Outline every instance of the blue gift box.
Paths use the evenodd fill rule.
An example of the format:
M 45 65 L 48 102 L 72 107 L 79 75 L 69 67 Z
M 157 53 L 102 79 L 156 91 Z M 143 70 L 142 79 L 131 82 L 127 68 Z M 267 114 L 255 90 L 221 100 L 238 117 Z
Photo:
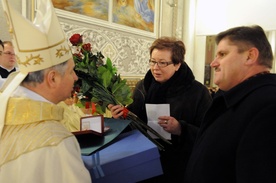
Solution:
M 112 144 L 101 150 L 96 152 L 89 156 L 82 156 L 85 165 L 90 172 L 92 179 L 93 183 L 109 183 L 113 182 L 120 183 L 130 183 L 139 181 L 147 179 L 156 176 L 160 175 L 163 173 L 160 161 L 160 157 L 158 149 L 155 144 L 154 144 L 141 133 L 137 129 L 132 131 L 119 135 L 117 139 Z

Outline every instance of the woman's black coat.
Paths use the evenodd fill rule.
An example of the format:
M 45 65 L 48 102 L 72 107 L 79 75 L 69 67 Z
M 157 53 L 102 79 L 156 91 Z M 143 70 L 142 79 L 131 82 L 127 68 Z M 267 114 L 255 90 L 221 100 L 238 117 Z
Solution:
M 192 149 L 196 135 L 204 115 L 211 102 L 212 99 L 207 88 L 203 85 L 194 79 L 194 75 L 188 66 L 184 63 L 173 77 L 168 81 L 170 83 L 165 90 L 158 89 L 154 91 L 161 99 L 157 99 L 158 103 L 163 103 L 170 104 L 170 115 L 177 119 L 181 125 L 181 136 L 171 135 L 173 146 L 170 146 L 163 144 L 166 148 L 165 152 L 160 151 L 161 157 L 161 161 L 165 177 L 161 178 L 163 182 L 176 182 L 178 183 L 182 181 L 186 163 Z M 147 118 L 145 108 L 145 100 L 150 101 L 148 94 L 149 89 L 155 81 L 150 71 L 149 70 L 144 79 L 139 82 L 134 90 L 133 98 L 134 102 L 127 108 L 133 112 L 144 121 L 147 122 Z

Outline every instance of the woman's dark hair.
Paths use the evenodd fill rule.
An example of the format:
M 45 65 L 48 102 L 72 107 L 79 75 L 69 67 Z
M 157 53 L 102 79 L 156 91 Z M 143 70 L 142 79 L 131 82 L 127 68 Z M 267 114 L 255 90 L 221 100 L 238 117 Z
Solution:
M 172 61 L 174 64 L 183 63 L 186 51 L 184 43 L 180 40 L 177 39 L 173 37 L 160 37 L 154 41 L 149 49 L 151 55 L 153 50 L 155 49 L 162 50 L 170 50 L 172 53 Z

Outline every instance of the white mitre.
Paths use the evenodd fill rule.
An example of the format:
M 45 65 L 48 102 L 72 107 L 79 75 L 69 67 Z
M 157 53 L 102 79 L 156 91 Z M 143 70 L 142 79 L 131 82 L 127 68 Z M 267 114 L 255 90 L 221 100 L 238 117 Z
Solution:
M 17 88 L 27 75 L 28 73 L 45 69 L 64 62 L 73 57 L 68 43 L 54 10 L 51 0 L 40 0 L 40 5 L 37 11 L 35 20 L 32 22 L 22 16 L 13 6 L 11 0 L 2 0 L 3 9 L 9 26 L 9 30 L 17 58 L 17 63 L 19 68 L 19 72 L 13 73 L 9 76 L 0 91 L 0 138 L 4 127 L 6 109 L 8 100 L 13 91 Z

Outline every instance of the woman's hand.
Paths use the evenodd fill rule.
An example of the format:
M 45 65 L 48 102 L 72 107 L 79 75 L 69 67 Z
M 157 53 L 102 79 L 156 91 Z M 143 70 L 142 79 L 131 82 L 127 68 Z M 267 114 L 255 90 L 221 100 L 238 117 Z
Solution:
M 172 134 L 176 135 L 180 135 L 181 133 L 181 126 L 179 122 L 173 117 L 169 116 L 161 116 L 157 119 L 159 120 L 158 123 L 164 130 Z
M 123 112 L 124 106 L 118 105 L 109 104 L 108 107 L 111 112 L 113 118 L 117 119 L 121 117 L 123 114 Z

